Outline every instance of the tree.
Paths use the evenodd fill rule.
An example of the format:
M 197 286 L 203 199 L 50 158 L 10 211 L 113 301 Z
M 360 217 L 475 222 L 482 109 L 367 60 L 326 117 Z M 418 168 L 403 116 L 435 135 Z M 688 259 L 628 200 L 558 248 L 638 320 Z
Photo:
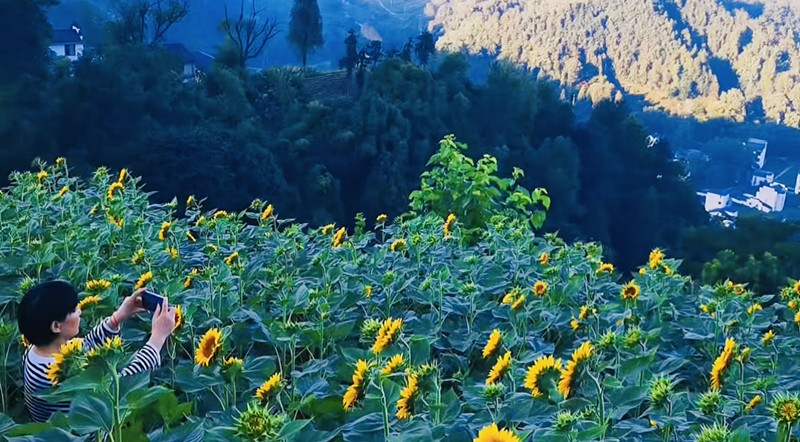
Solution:
M 245 9 L 244 0 L 241 0 L 240 11 L 237 19 L 233 20 L 229 17 L 227 5 L 225 7 L 225 18 L 222 23 L 221 28 L 227 35 L 229 41 L 233 46 L 238 54 L 238 60 L 240 67 L 245 67 L 247 60 L 255 58 L 262 54 L 268 42 L 279 33 L 278 22 L 272 19 L 268 19 L 261 23 L 258 21 L 258 16 L 264 9 L 257 9 L 253 0 L 250 7 L 250 11 L 246 16 Z
M 348 36 L 344 41 L 346 48 L 346 54 L 344 58 L 340 60 L 340 67 L 345 67 L 350 75 L 358 62 L 359 55 L 357 47 L 358 41 L 354 30 L 350 29 L 348 32 Z
M 322 19 L 318 5 L 316 0 L 294 0 L 289 27 L 288 39 L 291 44 L 295 46 L 300 53 L 304 68 L 307 63 L 307 54 L 323 44 L 322 27 Z
M 430 57 L 435 51 L 435 46 L 431 32 L 424 32 L 417 37 L 417 41 L 415 47 L 415 52 L 419 60 L 422 65 L 426 65 L 429 61 Z
M 174 25 L 182 20 L 189 12 L 187 0 L 113 0 L 111 6 L 116 16 L 116 20 L 112 21 L 109 26 L 112 39 L 121 44 L 145 44 L 153 46 L 161 43 L 167 31 Z

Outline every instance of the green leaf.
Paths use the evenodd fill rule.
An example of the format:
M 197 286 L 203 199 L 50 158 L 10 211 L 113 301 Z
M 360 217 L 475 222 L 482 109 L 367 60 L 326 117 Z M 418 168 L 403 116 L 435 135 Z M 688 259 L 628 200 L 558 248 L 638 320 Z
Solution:
M 72 402 L 69 415 L 69 421 L 71 428 L 78 432 L 83 434 L 98 431 L 110 432 L 113 428 L 112 405 L 109 399 L 96 393 L 86 393 L 85 395 L 77 396 Z
M 282 427 L 277 437 L 281 439 L 285 439 L 290 441 L 294 439 L 301 430 L 309 424 L 312 420 L 295 420 L 287 423 Z

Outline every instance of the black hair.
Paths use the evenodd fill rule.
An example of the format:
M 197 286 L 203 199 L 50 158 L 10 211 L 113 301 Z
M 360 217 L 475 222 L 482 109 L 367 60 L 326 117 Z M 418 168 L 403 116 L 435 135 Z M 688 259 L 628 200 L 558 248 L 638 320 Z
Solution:
M 51 330 L 51 324 L 55 321 L 64 321 L 68 315 L 76 310 L 78 302 L 78 293 L 67 281 L 57 280 L 38 284 L 25 293 L 20 303 L 17 316 L 18 324 L 21 334 L 32 344 L 36 346 L 44 346 L 53 342 L 58 335 Z

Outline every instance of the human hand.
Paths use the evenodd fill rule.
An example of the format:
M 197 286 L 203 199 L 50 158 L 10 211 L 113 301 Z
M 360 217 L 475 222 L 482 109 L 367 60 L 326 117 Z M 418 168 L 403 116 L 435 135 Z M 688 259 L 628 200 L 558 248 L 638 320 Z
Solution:
M 176 315 L 175 308 L 169 306 L 166 298 L 164 298 L 162 304 L 157 306 L 152 319 L 152 329 L 150 343 L 159 350 L 163 345 L 169 335 L 171 334 L 175 327 Z
M 146 312 L 146 311 L 142 306 L 142 295 L 146 290 L 146 288 L 142 288 L 133 293 L 132 295 L 124 299 L 119 308 L 115 311 L 114 316 L 120 324 L 136 314 Z

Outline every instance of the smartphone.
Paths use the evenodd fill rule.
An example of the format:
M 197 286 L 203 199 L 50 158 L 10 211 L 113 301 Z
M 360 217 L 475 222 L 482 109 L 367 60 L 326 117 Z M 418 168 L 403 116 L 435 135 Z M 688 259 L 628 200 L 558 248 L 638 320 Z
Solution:
M 142 306 L 147 310 L 153 312 L 155 311 L 157 306 L 162 304 L 164 300 L 164 297 L 148 291 L 143 292 L 141 297 L 142 301 Z

